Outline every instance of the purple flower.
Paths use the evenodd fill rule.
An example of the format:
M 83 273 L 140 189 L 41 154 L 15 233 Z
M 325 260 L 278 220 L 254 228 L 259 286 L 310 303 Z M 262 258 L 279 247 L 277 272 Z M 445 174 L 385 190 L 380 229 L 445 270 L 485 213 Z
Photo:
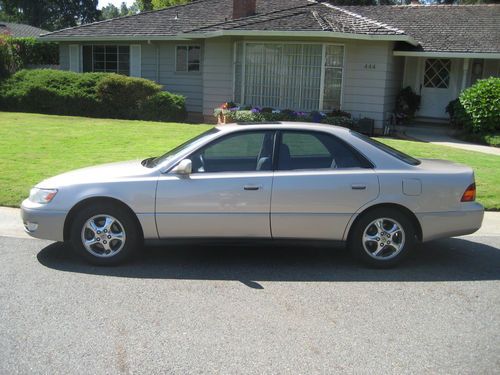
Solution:
M 254 107 L 256 108 L 252 108 L 251 111 L 253 113 L 260 113 L 261 111 L 262 110 L 258 107 Z

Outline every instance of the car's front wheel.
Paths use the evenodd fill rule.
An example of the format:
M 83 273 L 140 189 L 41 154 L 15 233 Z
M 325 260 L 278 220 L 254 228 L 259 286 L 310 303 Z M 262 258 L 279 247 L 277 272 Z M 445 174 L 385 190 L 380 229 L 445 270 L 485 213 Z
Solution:
M 377 267 L 388 267 L 393 266 L 400 262 L 412 249 L 415 245 L 416 241 L 415 229 L 411 221 L 406 214 L 391 208 L 380 208 L 366 213 L 357 221 L 353 228 L 349 241 L 349 247 L 354 256 L 368 264 Z
M 140 242 L 136 222 L 130 213 L 125 209 L 117 205 L 109 203 L 101 203 L 98 205 L 90 205 L 80 210 L 73 221 L 71 229 L 71 242 L 74 249 L 90 263 L 98 265 L 113 265 L 121 263 L 132 256 L 136 250 Z

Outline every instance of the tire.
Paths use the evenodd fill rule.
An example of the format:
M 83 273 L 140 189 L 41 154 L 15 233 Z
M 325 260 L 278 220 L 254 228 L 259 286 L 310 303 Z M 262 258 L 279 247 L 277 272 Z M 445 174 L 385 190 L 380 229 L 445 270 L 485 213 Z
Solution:
M 140 236 L 136 222 L 133 216 L 127 210 L 120 206 L 106 201 L 105 203 L 93 204 L 86 206 L 77 213 L 71 225 L 70 237 L 70 241 L 75 251 L 88 262 L 95 265 L 116 265 L 131 259 L 141 242 Z
M 404 213 L 396 209 L 390 208 L 378 208 L 363 214 L 353 227 L 350 235 L 348 245 L 352 255 L 366 264 L 379 268 L 386 268 L 394 266 L 401 262 L 411 251 L 414 247 L 417 241 L 415 228 L 410 218 Z

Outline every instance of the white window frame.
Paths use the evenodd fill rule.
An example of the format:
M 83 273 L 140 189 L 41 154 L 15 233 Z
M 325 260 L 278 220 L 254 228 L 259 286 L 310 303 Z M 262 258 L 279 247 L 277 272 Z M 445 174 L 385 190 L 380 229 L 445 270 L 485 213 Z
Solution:
M 324 107 L 324 82 L 325 76 L 326 46 L 339 46 L 343 47 L 342 75 L 339 109 L 342 109 L 344 100 L 345 71 L 346 63 L 346 45 L 342 43 L 306 42 L 296 41 L 272 41 L 250 40 L 242 40 L 233 42 L 233 95 L 232 100 L 235 101 L 236 91 L 236 69 L 237 47 L 238 43 L 242 43 L 243 52 L 242 65 L 241 99 L 241 104 L 245 104 L 245 77 L 246 55 L 246 44 L 276 44 L 280 45 L 291 44 L 316 45 L 322 45 L 321 79 L 320 85 L 319 106 L 318 104 L 319 111 L 323 111 Z
M 203 71 L 202 70 L 203 53 L 201 45 L 197 44 L 177 44 L 179 45 L 175 45 L 175 58 L 174 65 L 175 63 L 175 68 L 174 70 L 176 74 L 199 74 Z M 188 70 L 189 64 L 189 47 L 198 47 L 200 51 L 200 56 L 199 69 L 190 71 Z M 187 51 L 186 70 L 178 70 L 177 67 L 177 59 L 178 47 L 187 47 Z

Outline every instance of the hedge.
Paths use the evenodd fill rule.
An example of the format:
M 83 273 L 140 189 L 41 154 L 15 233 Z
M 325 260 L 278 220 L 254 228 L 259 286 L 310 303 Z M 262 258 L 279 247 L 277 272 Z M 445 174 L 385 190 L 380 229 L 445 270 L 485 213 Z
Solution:
M 16 73 L 0 84 L 0 110 L 65 115 L 118 118 L 125 119 L 141 119 L 167 121 L 182 121 L 186 118 L 185 98 L 181 96 L 162 91 L 161 86 L 149 80 L 129 77 L 112 73 L 79 73 L 46 69 L 23 70 Z
M 45 42 L 41 42 L 34 38 L 28 37 L 16 38 L 5 35 L 0 35 L 0 79 L 4 78 L 15 72 L 31 65 L 59 65 L 59 48 L 57 43 Z

